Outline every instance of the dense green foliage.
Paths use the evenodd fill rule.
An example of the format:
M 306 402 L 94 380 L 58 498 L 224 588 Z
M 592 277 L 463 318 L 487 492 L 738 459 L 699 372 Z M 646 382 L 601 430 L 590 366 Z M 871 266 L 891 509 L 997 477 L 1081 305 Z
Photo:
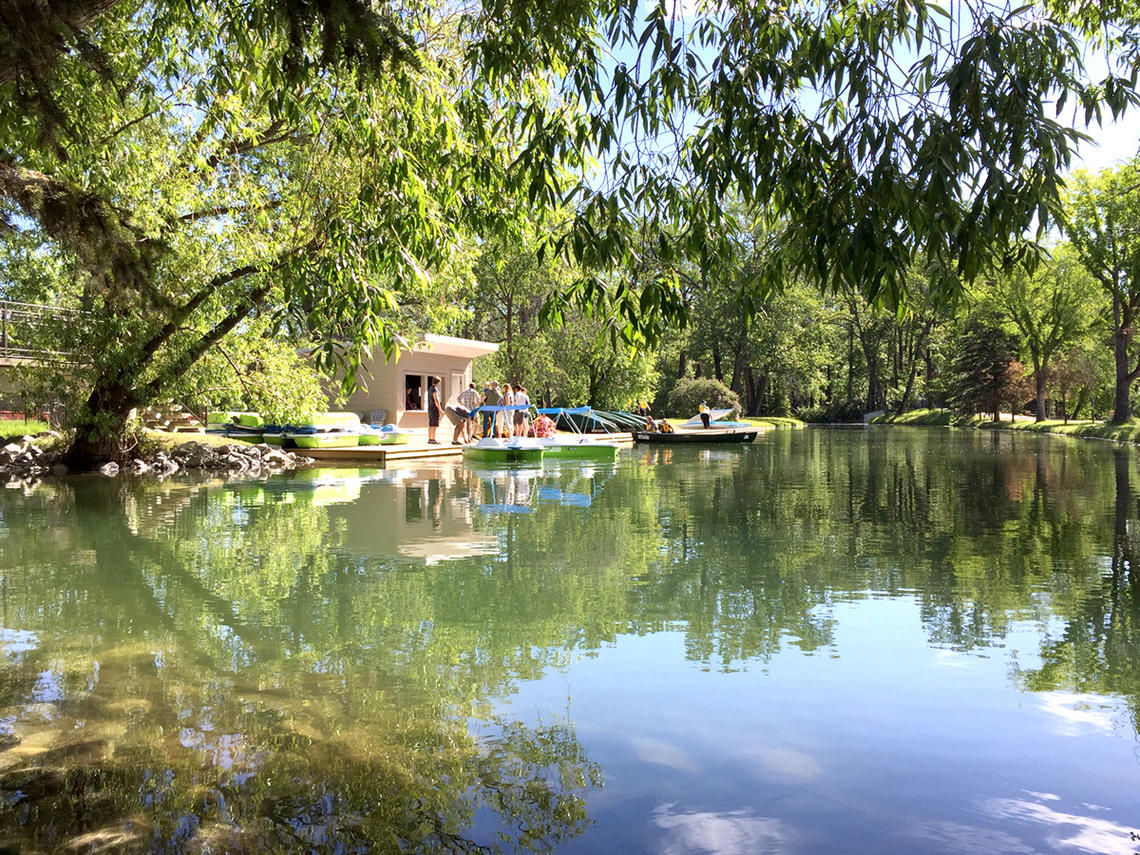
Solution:
M 1140 358 L 1134 344 L 1134 325 L 1140 314 L 1140 160 L 1134 160 L 1112 170 L 1107 170 L 1095 177 L 1081 172 L 1075 176 L 1069 193 L 1066 229 L 1083 265 L 1104 290 L 1111 303 L 1111 327 L 1115 374 L 1113 422 L 1127 422 L 1131 416 L 1131 386 L 1140 375 Z
M 693 415 L 697 413 L 701 404 L 706 404 L 711 408 L 732 408 L 736 416 L 739 412 L 739 400 L 735 393 L 721 382 L 713 378 L 684 378 L 675 385 L 669 394 L 667 412 L 678 415 Z
M 5 224 L 4 253 L 36 268 L 37 298 L 81 307 L 93 317 L 68 343 L 85 357 L 70 381 L 77 390 L 75 464 L 115 454 L 128 411 L 172 395 L 177 380 L 212 348 L 262 318 L 295 343 L 312 342 L 322 367 L 352 367 L 373 345 L 387 352 L 434 320 L 432 307 L 453 305 L 437 284 L 460 249 L 506 238 L 509 255 L 529 245 L 539 266 L 554 256 L 567 267 L 548 282 L 541 315 L 611 343 L 582 362 L 609 361 L 615 370 L 550 382 L 549 391 L 609 403 L 649 387 L 655 370 L 620 354 L 615 343 L 650 344 L 688 319 L 736 305 L 735 324 L 714 332 L 758 347 L 740 363 L 741 345 L 714 346 L 713 362 L 751 411 L 836 403 L 835 376 L 819 339 L 827 314 L 782 296 L 806 284 L 877 307 L 849 308 L 848 363 L 857 333 L 868 375 L 867 406 L 915 396 L 917 355 L 929 352 L 930 325 L 906 309 L 917 327 L 899 335 L 888 380 L 866 338 L 878 336 L 881 309 L 914 304 L 915 268 L 933 310 L 953 303 L 992 263 L 1033 258 L 1026 230 L 1044 234 L 1061 213 L 1060 180 L 1079 134 L 1051 115 L 1067 101 L 1089 118 L 1136 101 L 1128 72 L 1088 80 L 1075 33 L 1094 32 L 1124 58 L 1135 42 L 1130 16 L 966 4 L 949 16 L 940 4 L 834 2 L 790 8 L 780 15 L 752 3 L 708 4 L 692 15 L 674 16 L 670 3 L 536 2 L 446 5 L 228 0 L 205 7 L 180 0 L 77 0 L 47 5 L 16 0 L 0 29 L 0 217 Z M 706 291 L 729 288 L 708 305 Z

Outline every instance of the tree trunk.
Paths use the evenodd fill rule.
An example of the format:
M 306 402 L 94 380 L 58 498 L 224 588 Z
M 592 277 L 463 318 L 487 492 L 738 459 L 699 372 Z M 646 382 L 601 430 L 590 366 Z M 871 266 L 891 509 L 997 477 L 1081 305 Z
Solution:
M 924 349 L 926 403 L 927 407 L 934 407 L 934 400 L 932 392 L 934 371 L 933 366 L 933 359 L 929 347 Z
M 1077 401 L 1072 408 L 1071 412 L 1073 418 L 1079 418 L 1081 412 L 1085 405 L 1088 394 L 1088 388 L 1086 386 L 1081 388 Z
M 518 375 L 516 370 L 515 357 L 513 346 L 513 295 L 508 295 L 507 299 L 506 314 L 506 336 L 507 364 L 510 375 L 510 382 L 517 382 Z
M 719 344 L 715 339 L 712 346 L 712 352 L 714 375 L 718 381 L 723 382 L 723 373 L 721 363 L 721 357 Z
M 853 384 L 854 362 L 854 333 L 852 325 L 848 325 L 847 371 L 845 408 L 849 410 L 853 402 Z
M 1036 357 L 1034 363 L 1035 397 L 1035 421 L 1040 422 L 1045 421 L 1047 417 L 1046 408 L 1046 389 L 1047 375 Z
M 1124 329 L 1118 328 L 1114 332 L 1115 380 L 1115 394 L 1114 407 L 1111 423 L 1120 424 L 1127 422 L 1131 419 L 1130 392 L 1131 380 L 1129 368 L 1128 349 L 1128 334 Z
M 120 383 L 104 387 L 97 383 L 85 406 L 85 414 L 78 420 L 73 441 L 65 453 L 63 461 L 73 471 L 90 471 L 107 462 L 122 462 L 126 456 L 123 440 L 130 414 L 136 405 L 129 390 Z
M 919 354 L 933 323 L 932 317 L 924 325 L 919 336 L 908 350 L 909 371 L 905 388 L 897 408 L 897 413 L 900 415 L 907 410 L 917 374 Z

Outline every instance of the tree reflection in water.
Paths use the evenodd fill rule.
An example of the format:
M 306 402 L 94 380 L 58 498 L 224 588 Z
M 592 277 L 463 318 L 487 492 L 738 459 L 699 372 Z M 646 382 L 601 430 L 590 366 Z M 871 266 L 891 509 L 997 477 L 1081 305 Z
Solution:
M 108 480 L 76 479 L 5 503 L 3 624 L 30 628 L 3 636 L 6 663 L 0 687 L 5 747 L 0 757 L 3 836 L 16 848 L 122 849 L 144 851 L 391 851 L 545 850 L 586 828 L 583 793 L 600 783 L 600 771 L 588 760 L 568 722 L 533 729 L 509 722 L 480 743 L 463 720 L 485 699 L 451 678 L 460 650 L 453 644 L 431 649 L 429 616 L 411 615 L 398 646 L 363 617 L 389 605 L 341 554 L 329 511 L 358 494 L 358 475 L 283 491 L 278 483 L 133 485 Z M 466 836 L 479 809 L 502 814 L 496 838 L 478 841 Z M 422 644 L 430 655 L 408 662 L 407 651 Z M 380 561 L 372 570 L 394 575 L 399 565 Z
M 171 851 L 272 850 L 545 850 L 587 829 L 586 798 L 602 779 L 566 718 L 531 727 L 495 714 L 521 681 L 539 678 L 630 633 L 683 632 L 687 658 L 710 669 L 738 670 L 789 649 L 841 657 L 835 606 L 874 596 L 916 601 L 929 645 L 957 650 L 985 649 L 1028 620 L 1045 622 L 1040 667 L 1015 671 L 1015 683 L 1029 691 L 1123 696 L 1140 711 L 1139 583 L 1133 566 L 1138 512 L 1133 455 L 1092 444 L 941 430 L 785 433 L 732 453 L 674 449 L 628 453 L 614 469 L 568 466 L 522 473 L 448 465 L 383 472 L 344 470 L 262 482 L 138 483 L 83 478 L 0 495 L 0 588 L 5 666 L 0 672 L 0 826 L 16 849 L 109 845 Z

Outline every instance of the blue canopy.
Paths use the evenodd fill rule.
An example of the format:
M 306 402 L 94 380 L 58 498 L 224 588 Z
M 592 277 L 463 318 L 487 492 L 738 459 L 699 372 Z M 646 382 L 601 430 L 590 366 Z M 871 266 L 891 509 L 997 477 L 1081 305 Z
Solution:
M 589 414 L 592 412 L 590 407 L 586 406 L 570 408 L 555 407 L 553 408 L 537 408 L 537 412 L 548 415 L 573 414 Z
M 526 410 L 529 409 L 529 405 L 481 405 L 470 412 L 469 415 L 473 416 L 478 413 L 484 412 L 491 413 Z

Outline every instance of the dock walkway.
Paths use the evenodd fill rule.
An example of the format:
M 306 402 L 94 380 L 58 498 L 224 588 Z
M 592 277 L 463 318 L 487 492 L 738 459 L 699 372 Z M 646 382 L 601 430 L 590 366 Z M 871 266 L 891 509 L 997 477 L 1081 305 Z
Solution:
M 362 446 L 343 448 L 317 449 L 294 449 L 298 453 L 323 463 L 336 464 L 340 463 L 351 464 L 369 463 L 378 467 L 385 467 L 388 463 L 409 460 L 420 460 L 458 458 L 462 456 L 462 446 L 452 444 L 450 440 L 450 428 L 441 428 L 438 435 L 442 437 L 437 445 L 428 444 L 426 429 L 414 429 L 411 441 L 405 445 L 379 446 Z M 627 433 L 590 435 L 609 442 L 614 442 L 623 447 L 631 446 L 633 442 L 631 434 Z M 559 432 L 560 436 L 575 436 L 575 434 Z

